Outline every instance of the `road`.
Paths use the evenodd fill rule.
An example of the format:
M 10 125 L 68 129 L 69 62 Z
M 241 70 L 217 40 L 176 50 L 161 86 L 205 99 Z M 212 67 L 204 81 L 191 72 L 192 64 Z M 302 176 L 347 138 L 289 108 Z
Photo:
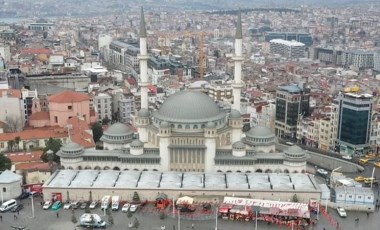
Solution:
M 35 218 L 31 218 L 32 214 L 31 203 L 30 199 L 22 201 L 26 207 L 20 213 L 17 220 L 14 219 L 14 213 L 2 213 L 3 219 L 0 225 L 0 230 L 6 230 L 11 229 L 11 226 L 25 226 L 30 230 L 67 230 L 74 229 L 78 230 L 83 228 L 74 225 L 71 221 L 71 211 L 65 210 L 60 210 L 58 219 L 55 211 L 47 210 L 43 210 L 39 204 L 40 200 L 37 197 L 35 209 Z M 129 220 L 125 213 L 120 212 L 113 212 L 114 225 L 107 228 L 117 230 L 128 229 L 127 224 L 136 217 L 140 223 L 139 229 L 148 230 L 159 230 L 162 225 L 166 225 L 166 230 L 178 229 L 178 220 L 170 217 L 161 220 L 157 214 L 137 213 Z M 340 225 L 345 230 L 368 230 L 377 229 L 380 224 L 379 212 L 371 213 L 368 218 L 365 213 L 348 212 L 348 218 L 344 219 L 338 217 L 335 210 L 328 210 L 331 215 Z M 254 222 L 238 222 L 218 219 L 218 230 L 231 230 L 235 229 L 242 230 L 250 230 L 254 229 Z M 183 230 L 191 229 L 191 225 L 194 224 L 196 230 L 215 230 L 215 220 L 195 221 L 183 220 L 180 224 Z M 320 220 L 318 224 L 309 228 L 315 230 L 331 230 L 336 229 L 332 227 L 327 219 L 320 215 Z M 258 230 L 288 229 L 283 227 L 258 222 Z M 75 215 L 78 220 L 84 210 L 76 210 Z M 91 211 L 97 213 L 103 218 L 103 212 L 98 209 Z M 355 223 L 354 218 L 360 218 L 359 223 Z

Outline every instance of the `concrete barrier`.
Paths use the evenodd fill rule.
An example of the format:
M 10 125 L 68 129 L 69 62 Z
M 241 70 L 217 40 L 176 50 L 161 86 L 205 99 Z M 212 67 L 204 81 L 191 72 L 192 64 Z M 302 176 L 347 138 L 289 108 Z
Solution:
M 355 163 L 348 161 L 342 159 L 336 158 L 319 153 L 311 152 L 312 151 L 307 151 L 310 156 L 310 157 L 307 162 L 318 167 L 325 168 L 323 169 L 332 170 L 340 167 L 342 168 L 338 171 L 340 172 L 347 173 L 354 173 L 359 172 L 364 170 L 364 167 Z

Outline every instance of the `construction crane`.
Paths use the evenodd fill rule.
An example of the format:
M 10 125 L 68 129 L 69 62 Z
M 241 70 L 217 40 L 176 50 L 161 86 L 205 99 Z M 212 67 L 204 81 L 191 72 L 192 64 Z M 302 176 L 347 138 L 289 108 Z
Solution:
M 167 54 L 169 52 L 170 48 L 170 44 L 166 44 L 169 42 L 173 39 L 180 38 L 188 38 L 199 37 L 198 52 L 198 60 L 200 79 L 203 79 L 205 72 L 205 55 L 204 50 L 205 36 L 208 35 L 213 35 L 213 32 L 199 31 L 183 31 L 185 32 L 165 33 L 158 33 L 158 44 L 163 54 Z

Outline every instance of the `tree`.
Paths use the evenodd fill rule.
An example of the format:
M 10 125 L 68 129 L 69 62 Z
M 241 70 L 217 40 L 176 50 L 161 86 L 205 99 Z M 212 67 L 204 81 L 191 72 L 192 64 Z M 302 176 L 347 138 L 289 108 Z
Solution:
M 15 137 L 15 138 L 14 142 L 17 148 L 17 152 L 19 149 L 19 144 L 21 140 L 20 136 L 19 136 Z
M 133 195 L 133 199 L 132 197 L 133 203 L 141 203 L 140 197 L 139 196 L 137 192 L 135 191 Z
M 4 132 L 9 133 L 13 133 L 21 131 L 23 126 L 21 120 L 21 118 L 17 117 L 14 116 L 10 117 L 7 116 L 5 120 L 4 131 Z
M 3 154 L 0 154 L 0 171 L 4 171 L 8 169 L 9 171 L 11 168 L 11 164 L 12 166 L 11 160 Z
M 159 215 L 159 217 L 161 220 L 165 219 L 165 212 L 163 211 L 161 211 Z
M 94 142 L 97 143 L 100 139 L 103 134 L 103 132 L 102 125 L 98 122 L 96 122 L 96 123 L 92 125 L 92 129 L 93 137 Z
M 133 225 L 133 227 L 137 229 L 138 227 L 139 229 L 139 224 L 140 226 L 138 219 L 135 217 Z
M 213 55 L 214 57 L 219 58 L 220 56 L 220 51 L 218 50 L 214 50 Z
M 112 212 L 108 212 L 107 215 L 108 213 L 108 222 L 111 226 L 112 225 L 114 224 L 113 215 L 112 217 Z
M 8 146 L 8 150 L 11 152 L 13 152 L 14 142 L 14 140 L 10 140 L 7 142 Z
M 76 217 L 75 216 L 74 209 L 72 209 L 72 212 L 71 221 L 74 225 L 74 229 L 77 222 L 78 222 Z
M 111 121 L 108 117 L 107 115 L 106 117 L 102 119 L 102 124 L 105 125 L 106 125 Z
M 129 220 L 133 215 L 132 212 L 128 209 L 126 214 Z
M 62 146 L 62 141 L 59 139 L 49 138 L 49 139 L 46 143 L 44 150 L 43 148 L 43 153 L 41 157 L 41 160 L 45 161 L 43 162 L 48 162 L 48 158 L 47 153 L 48 150 L 52 150 L 54 155 L 53 160 L 55 162 L 59 162 L 60 160 L 60 159 L 56 154 L 60 149 Z

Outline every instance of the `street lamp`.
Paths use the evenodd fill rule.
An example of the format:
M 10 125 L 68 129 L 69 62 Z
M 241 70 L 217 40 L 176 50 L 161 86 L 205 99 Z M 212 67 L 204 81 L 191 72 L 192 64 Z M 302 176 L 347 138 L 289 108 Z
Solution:
M 335 172 L 336 171 L 342 168 L 340 165 L 339 167 L 332 170 L 330 177 L 330 185 L 332 185 L 332 177 Z
M 254 204 L 253 209 L 254 213 L 255 211 L 255 230 L 257 230 L 257 226 L 258 212 L 260 212 L 260 206 L 255 206 Z
M 32 195 L 30 195 L 32 207 L 32 217 L 30 218 L 35 218 L 35 215 L 34 210 L 35 212 L 34 207 L 34 196 Z
M 216 215 L 215 213 L 216 217 L 215 228 L 215 230 L 218 230 L 218 207 L 216 207 Z

